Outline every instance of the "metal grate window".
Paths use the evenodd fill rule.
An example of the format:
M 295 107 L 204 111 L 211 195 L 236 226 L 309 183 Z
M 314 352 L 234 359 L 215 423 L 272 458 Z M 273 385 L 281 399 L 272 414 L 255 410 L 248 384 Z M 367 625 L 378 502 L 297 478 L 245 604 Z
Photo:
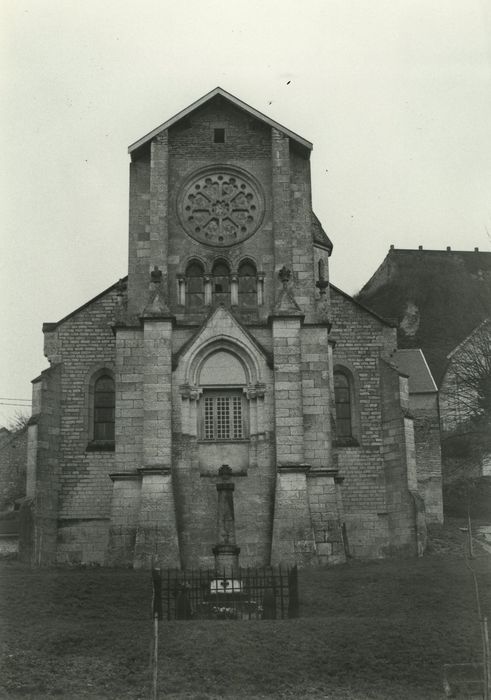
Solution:
M 204 401 L 204 438 L 208 440 L 212 440 L 214 436 L 213 406 L 213 399 L 207 396 Z
M 219 440 L 242 439 L 244 436 L 243 421 L 242 398 L 241 394 L 213 394 L 204 396 L 203 437 L 206 440 Z

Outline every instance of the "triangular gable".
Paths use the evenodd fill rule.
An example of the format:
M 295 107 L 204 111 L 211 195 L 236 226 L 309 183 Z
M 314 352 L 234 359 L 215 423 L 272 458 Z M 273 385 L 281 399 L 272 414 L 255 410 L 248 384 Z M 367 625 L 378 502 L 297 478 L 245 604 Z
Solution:
M 473 338 L 484 330 L 486 326 L 489 326 L 488 330 L 491 332 L 491 318 L 487 318 L 482 322 L 452 350 L 451 352 L 447 354 L 447 360 L 450 360 L 469 343 L 472 342 Z
M 110 293 L 117 289 L 119 285 L 126 283 L 128 278 L 125 276 L 97 295 L 56 322 L 44 322 L 42 328 L 43 332 L 50 332 L 54 330 L 59 326 L 73 317 L 80 312 Z
M 329 287 L 331 291 L 331 295 L 333 293 L 337 294 L 371 316 L 376 319 L 382 324 L 392 328 L 396 328 L 397 324 L 390 322 L 382 317 L 340 289 L 334 285 L 330 283 Z
M 223 306 L 218 306 L 210 314 L 196 333 L 173 355 L 172 364 L 174 370 L 182 362 L 188 359 L 199 349 L 212 343 L 225 343 L 235 344 L 241 347 L 249 354 L 262 356 L 268 366 L 272 368 L 272 357 L 254 337 L 250 334 L 227 308 Z
M 221 88 L 217 87 L 208 93 L 144 136 L 129 146 L 128 151 L 130 154 L 148 142 L 161 132 L 169 128 L 188 115 L 215 97 L 220 96 L 238 108 L 257 119 L 280 131 L 297 143 L 310 151 L 313 147 L 311 142 L 310 142 L 243 102 L 239 99 Z

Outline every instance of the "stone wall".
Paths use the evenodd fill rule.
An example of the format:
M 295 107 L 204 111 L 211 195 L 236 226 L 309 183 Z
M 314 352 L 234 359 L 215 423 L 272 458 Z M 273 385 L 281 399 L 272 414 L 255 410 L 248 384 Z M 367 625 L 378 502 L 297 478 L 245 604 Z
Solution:
M 401 554 L 412 555 L 417 554 L 417 540 L 415 507 L 411 492 L 417 493 L 415 450 L 413 422 L 409 415 L 409 397 L 407 379 L 401 377 L 395 368 L 382 360 L 380 364 L 383 431 L 383 445 L 382 450 L 385 472 L 386 503 L 385 516 L 387 520 L 389 540 L 384 553 L 391 555 Z
M 116 302 L 116 289 L 112 287 L 89 304 L 76 312 L 55 327 L 48 326 L 45 331 L 46 341 L 45 345 L 50 361 L 56 358 L 62 360 L 59 372 L 59 394 L 56 404 L 59 415 L 59 493 L 58 510 L 59 540 L 57 546 L 57 560 L 75 563 L 81 561 L 96 561 L 103 564 L 108 535 L 112 487 L 109 474 L 115 470 L 114 451 L 103 449 L 91 444 L 91 417 L 90 380 L 101 367 L 113 371 L 115 363 L 115 341 L 112 327 Z M 40 431 L 37 445 L 42 445 L 43 437 Z M 43 405 L 41 416 L 47 411 Z
M 442 464 L 440 440 L 440 432 L 438 402 L 438 393 L 432 394 L 410 394 L 410 411 L 414 418 L 414 425 L 416 457 L 418 490 L 424 502 L 428 522 L 443 523 L 442 472 Z
M 335 443 L 335 452 L 340 476 L 344 478 L 342 492 L 348 541 L 351 554 L 356 557 L 381 557 L 389 541 L 383 449 L 384 439 L 382 428 L 382 402 L 380 382 L 380 357 L 390 353 L 396 346 L 396 331 L 366 311 L 345 294 L 331 287 L 331 309 L 333 353 L 334 366 L 347 370 L 353 384 L 354 403 L 352 407 L 354 440 L 343 443 Z
M 60 431 L 62 408 L 62 364 L 57 364 L 44 371 L 37 380 L 40 412 L 33 419 L 37 443 L 36 463 L 32 466 L 34 473 L 30 477 L 35 486 L 34 496 L 21 510 L 21 532 L 24 531 L 23 543 L 27 546 L 20 546 L 19 554 L 22 560 L 38 565 L 52 564 L 56 561 L 60 487 L 61 489 L 61 448 Z

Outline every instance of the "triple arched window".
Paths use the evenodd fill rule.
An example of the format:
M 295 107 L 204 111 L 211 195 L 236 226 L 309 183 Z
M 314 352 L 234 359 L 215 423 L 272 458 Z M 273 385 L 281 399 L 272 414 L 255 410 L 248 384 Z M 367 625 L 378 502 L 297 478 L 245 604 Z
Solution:
M 179 303 L 191 310 L 197 310 L 204 306 L 220 304 L 252 309 L 263 303 L 263 274 L 258 274 L 256 266 L 250 259 L 242 260 L 234 272 L 226 260 L 218 259 L 212 264 L 210 274 L 206 272 L 203 263 L 198 260 L 192 260 L 188 265 L 184 274 L 178 278 L 178 293 Z

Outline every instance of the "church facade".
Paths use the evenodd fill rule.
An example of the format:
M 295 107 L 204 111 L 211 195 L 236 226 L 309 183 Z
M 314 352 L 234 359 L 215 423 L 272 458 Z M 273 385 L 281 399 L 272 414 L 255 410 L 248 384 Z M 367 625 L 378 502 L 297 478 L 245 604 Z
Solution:
M 218 87 L 130 147 L 129 275 L 60 321 L 43 325 L 48 368 L 33 383 L 33 416 L 30 422 L 24 536 L 20 551 L 34 563 L 64 562 L 147 567 L 155 556 L 167 567 L 214 566 L 217 543 L 224 543 L 217 507 L 220 466 L 226 464 L 234 523 L 232 547 L 244 567 L 284 563 L 336 563 L 348 556 L 377 557 L 394 554 L 416 555 L 424 547 L 425 509 L 417 478 L 424 473 L 424 453 L 418 466 L 407 378 L 395 365 L 396 329 L 328 282 L 332 244 L 311 208 L 310 143 Z

